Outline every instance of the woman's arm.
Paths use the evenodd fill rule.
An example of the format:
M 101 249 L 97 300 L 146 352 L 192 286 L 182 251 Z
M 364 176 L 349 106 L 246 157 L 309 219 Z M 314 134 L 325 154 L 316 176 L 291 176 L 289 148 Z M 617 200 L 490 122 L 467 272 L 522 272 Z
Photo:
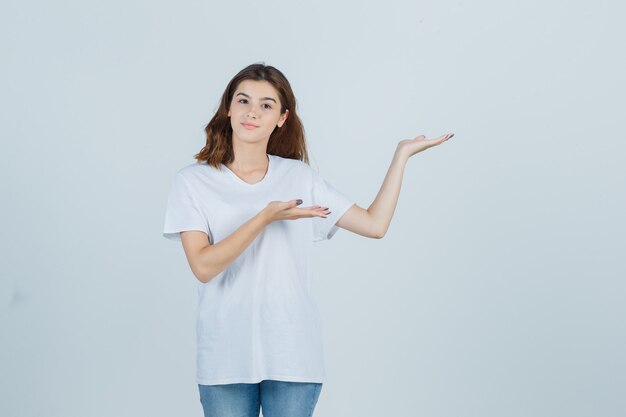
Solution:
M 211 244 L 206 233 L 199 231 L 184 231 L 180 233 L 182 243 L 188 262 L 193 273 L 200 282 L 206 283 L 227 268 L 232 262 L 236 260 L 266 226 L 275 221 L 284 220 L 294 220 L 311 217 L 327 217 L 328 211 L 326 207 L 314 206 L 300 208 L 296 207 L 303 201 L 299 200 L 292 200 L 287 202 L 275 201 L 270 202 L 263 210 L 247 221 L 231 234 L 215 244 Z
M 188 262 L 193 273 L 200 282 L 206 283 L 225 269 L 243 252 L 264 228 L 269 223 L 266 219 L 262 211 L 247 221 L 231 234 L 216 244 L 211 244 L 208 240 L 207 234 L 200 231 L 185 231 L 181 232 L 181 240 Z
M 364 236 L 374 238 L 383 238 L 387 231 L 397 204 L 406 163 L 411 156 L 428 148 L 438 145 L 451 138 L 455 134 L 447 134 L 435 139 L 426 140 L 424 134 L 415 138 L 400 141 L 393 156 L 392 161 L 377 196 L 367 210 L 355 204 L 336 222 L 337 226 Z

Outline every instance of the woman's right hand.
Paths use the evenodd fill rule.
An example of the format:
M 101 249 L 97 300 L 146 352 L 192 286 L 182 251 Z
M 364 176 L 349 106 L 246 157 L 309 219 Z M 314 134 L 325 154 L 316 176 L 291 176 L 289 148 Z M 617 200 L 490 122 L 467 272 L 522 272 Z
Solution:
M 271 201 L 262 211 L 269 225 L 269 223 L 279 220 L 293 220 L 301 218 L 320 217 L 326 218 L 330 212 L 327 207 L 322 207 L 318 205 L 306 207 L 298 207 L 298 200 L 291 200 L 286 202 L 280 201 Z

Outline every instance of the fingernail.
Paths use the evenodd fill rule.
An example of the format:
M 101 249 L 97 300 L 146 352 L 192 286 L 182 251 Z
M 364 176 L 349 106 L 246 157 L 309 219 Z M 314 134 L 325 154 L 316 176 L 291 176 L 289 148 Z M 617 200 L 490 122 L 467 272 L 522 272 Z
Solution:
M 303 200 L 299 199 L 298 199 L 296 203 L 298 204 L 296 205 L 299 205 L 303 203 Z

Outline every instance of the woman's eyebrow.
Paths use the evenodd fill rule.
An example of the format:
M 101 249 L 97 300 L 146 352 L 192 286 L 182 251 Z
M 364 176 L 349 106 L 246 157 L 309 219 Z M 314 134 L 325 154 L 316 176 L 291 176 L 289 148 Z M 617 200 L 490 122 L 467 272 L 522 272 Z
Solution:
M 264 97 L 259 100 L 270 100 L 277 104 L 276 100 L 274 98 L 270 97 Z M 250 96 L 242 92 L 239 92 L 236 96 L 242 95 L 246 97 L 250 98 Z

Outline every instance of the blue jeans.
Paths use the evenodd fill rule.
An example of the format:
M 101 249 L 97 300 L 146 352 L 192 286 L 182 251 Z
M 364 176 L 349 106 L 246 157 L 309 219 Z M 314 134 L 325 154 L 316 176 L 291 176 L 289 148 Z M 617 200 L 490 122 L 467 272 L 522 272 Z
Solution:
M 261 406 L 263 411 L 263 417 L 311 417 L 321 391 L 322 383 L 293 382 L 270 380 L 264 380 L 258 383 L 240 383 L 216 385 L 202 385 L 198 384 L 200 393 L 200 400 L 203 407 L 205 417 L 258 417 Z

